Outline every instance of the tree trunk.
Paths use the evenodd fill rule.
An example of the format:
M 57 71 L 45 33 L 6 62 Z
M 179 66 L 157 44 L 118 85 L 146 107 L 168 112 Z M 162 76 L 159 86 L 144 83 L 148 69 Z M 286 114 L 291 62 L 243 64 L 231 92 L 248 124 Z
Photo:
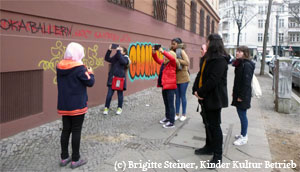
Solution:
M 240 35 L 240 31 L 241 33 L 240 26 L 238 29 L 237 42 L 237 49 L 239 46 L 239 42 L 240 36 L 239 38 Z
M 272 0 L 269 0 L 268 8 L 267 17 L 265 24 L 264 38 L 263 43 L 263 51 L 261 65 L 260 75 L 264 75 L 265 65 L 265 60 L 266 52 L 268 33 L 269 25 L 271 10 L 272 4 Z

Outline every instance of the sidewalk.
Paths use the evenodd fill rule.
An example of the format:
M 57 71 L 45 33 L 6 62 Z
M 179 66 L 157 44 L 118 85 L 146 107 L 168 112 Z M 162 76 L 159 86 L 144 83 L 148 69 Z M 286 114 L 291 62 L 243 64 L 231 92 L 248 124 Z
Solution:
M 120 167 L 119 171 L 122 171 L 125 165 L 125 171 L 142 171 L 143 168 L 135 168 L 128 169 L 131 162 L 140 163 L 136 167 L 148 163 L 156 163 L 161 164 L 166 167 L 168 162 L 195 165 L 191 168 L 166 168 L 148 169 L 148 171 L 186 171 L 190 172 L 197 171 L 212 171 L 207 169 L 201 169 L 201 162 L 210 160 L 212 156 L 199 156 L 194 154 L 194 150 L 197 148 L 203 147 L 205 143 L 205 130 L 200 114 L 195 112 L 198 103 L 196 99 L 188 93 L 188 108 L 187 113 L 189 118 L 185 122 L 176 121 L 176 128 L 172 129 L 164 129 L 158 121 L 139 135 L 137 136 L 143 139 L 154 140 L 164 139 L 164 149 L 152 150 L 139 150 L 138 148 L 143 145 L 136 143 L 131 143 L 137 147 L 127 147 L 113 157 L 101 164 L 98 169 L 100 171 L 111 171 L 116 170 L 116 164 L 120 163 Z M 259 108 L 257 99 L 253 98 L 252 101 L 252 108 L 248 111 L 249 129 L 248 127 L 249 139 L 248 144 L 243 146 L 233 146 L 234 136 L 235 135 L 240 133 L 240 122 L 235 107 L 231 106 L 222 110 L 222 127 L 224 138 L 224 148 L 223 163 L 229 163 L 228 168 L 217 169 L 217 171 L 272 171 L 272 169 L 265 168 L 265 161 L 271 162 L 271 156 L 268 141 L 265 133 L 263 119 Z M 233 73 L 233 68 L 229 66 L 228 81 L 228 94 L 231 95 L 234 74 Z M 243 166 L 235 166 L 233 161 L 238 161 Z M 255 168 L 258 163 L 262 163 L 261 168 L 255 169 Z M 229 102 L 231 102 L 231 97 L 229 97 Z M 188 86 L 191 87 L 192 83 Z
M 160 88 L 151 88 L 129 96 L 125 97 L 123 113 L 118 116 L 114 115 L 116 108 L 116 101 L 112 101 L 113 110 L 106 116 L 102 115 L 103 105 L 96 107 L 90 109 L 85 119 L 83 130 L 81 146 L 81 157 L 88 157 L 89 163 L 75 170 L 71 170 L 69 167 L 59 168 L 58 163 L 60 155 L 60 148 L 61 120 L 60 120 L 20 133 L 14 136 L 0 141 L 1 149 L 1 170 L 4 171 L 73 171 L 92 171 L 109 172 L 117 170 L 123 171 L 115 167 L 123 168 L 126 165 L 125 171 L 145 171 L 141 166 L 144 165 L 155 167 L 167 165 L 178 162 L 186 168 L 149 168 L 147 171 L 211 171 L 200 167 L 202 162 L 210 160 L 212 156 L 200 156 L 194 155 L 194 149 L 204 146 L 205 140 L 205 132 L 201 117 L 197 111 L 196 113 L 197 102 L 196 98 L 191 95 L 191 88 L 196 74 L 191 76 L 192 81 L 189 85 L 187 95 L 188 105 L 187 114 L 188 119 L 183 122 L 177 121 L 174 129 L 165 129 L 158 122 L 164 115 L 164 108 Z M 248 127 L 249 139 L 248 144 L 240 147 L 233 145 L 234 135 L 239 134 L 240 130 L 240 122 L 236 111 L 234 107 L 230 106 L 222 110 L 222 128 L 224 136 L 224 148 L 223 163 L 228 163 L 230 168 L 221 168 L 213 171 L 272 171 L 272 168 L 264 168 L 266 161 L 271 163 L 271 156 L 260 109 L 258 105 L 259 101 L 255 97 L 252 101 L 252 108 L 248 111 L 249 129 Z M 243 165 L 249 165 L 249 163 L 262 163 L 262 168 L 233 168 L 233 161 L 237 161 Z M 234 76 L 232 67 L 229 67 L 228 78 L 228 88 L 229 102 L 231 103 L 231 93 Z M 128 168 L 135 163 L 135 168 Z

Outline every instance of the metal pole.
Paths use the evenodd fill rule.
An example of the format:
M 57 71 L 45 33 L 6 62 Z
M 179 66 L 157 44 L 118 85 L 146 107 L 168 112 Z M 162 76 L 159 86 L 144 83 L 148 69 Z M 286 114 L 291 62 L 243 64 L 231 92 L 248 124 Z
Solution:
M 277 60 L 278 54 L 278 33 L 279 23 L 278 22 L 279 16 L 277 11 L 276 18 L 276 47 L 275 56 L 275 60 Z

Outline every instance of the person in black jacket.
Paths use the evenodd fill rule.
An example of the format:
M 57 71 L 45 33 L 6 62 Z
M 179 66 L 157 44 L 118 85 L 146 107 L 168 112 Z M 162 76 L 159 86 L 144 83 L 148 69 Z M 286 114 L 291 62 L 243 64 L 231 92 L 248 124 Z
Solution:
M 212 34 L 208 36 L 207 45 L 208 49 L 200 64 L 201 68 L 195 80 L 193 88 L 193 94 L 197 97 L 199 102 L 201 105 L 201 115 L 205 118 L 204 122 L 206 131 L 206 143 L 204 147 L 199 149 L 195 149 L 195 154 L 200 155 L 208 154 L 209 155 L 213 154 L 213 158 L 209 162 L 213 164 L 221 163 L 222 159 L 222 152 L 223 136 L 220 124 L 221 124 L 221 109 L 224 107 L 228 107 L 227 82 L 227 75 L 228 65 L 229 58 L 224 48 L 224 45 L 221 37 L 217 34 Z
M 237 48 L 236 56 L 237 60 L 233 63 L 233 66 L 235 66 L 235 76 L 234 81 L 233 92 L 232 97 L 233 95 L 232 105 L 237 107 L 236 108 L 241 122 L 241 135 L 239 135 L 235 136 L 236 140 L 233 144 L 236 145 L 243 145 L 247 143 L 248 141 L 247 130 L 248 126 L 247 111 L 250 107 L 252 92 L 251 84 L 254 71 L 255 67 L 255 65 L 250 59 L 249 51 L 248 47 L 244 46 L 242 46 Z
M 81 132 L 85 114 L 86 114 L 88 109 L 87 104 L 88 98 L 87 91 L 87 87 L 92 87 L 95 81 L 93 72 L 91 68 L 87 68 L 83 65 L 82 60 L 84 56 L 84 49 L 79 43 L 71 42 L 67 47 L 64 55 L 64 59 L 60 61 L 57 65 L 57 76 L 58 98 L 58 103 L 57 108 L 58 110 L 58 114 L 62 115 L 62 119 L 63 127 L 61 135 L 61 157 L 60 166 L 65 166 L 71 162 L 71 168 L 76 168 L 87 163 L 87 160 L 80 157 L 79 151 L 80 147 Z M 72 133 L 72 157 L 69 156 L 68 146 L 71 133 Z
M 127 55 L 127 49 L 124 47 L 120 47 L 120 46 L 116 48 L 117 52 L 116 53 L 113 57 L 109 57 L 112 51 L 112 45 L 110 45 L 108 50 L 105 56 L 105 61 L 111 63 L 111 66 L 109 71 L 107 83 L 108 91 L 106 98 L 105 107 L 103 113 L 105 115 L 109 114 L 108 113 L 111 101 L 113 95 L 115 90 L 112 89 L 112 85 L 113 77 L 125 78 L 124 79 L 124 85 L 122 90 L 117 90 L 118 96 L 118 107 L 116 113 L 118 115 L 122 114 L 123 97 L 123 91 L 124 90 L 126 90 L 126 69 L 127 69 L 130 62 L 129 58 Z

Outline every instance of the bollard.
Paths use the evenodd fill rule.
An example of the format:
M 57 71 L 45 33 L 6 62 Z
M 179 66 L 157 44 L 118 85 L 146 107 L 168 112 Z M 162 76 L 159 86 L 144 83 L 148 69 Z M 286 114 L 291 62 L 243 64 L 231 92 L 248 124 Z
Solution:
M 276 64 L 275 77 L 276 77 L 275 82 L 275 108 L 277 112 L 290 114 L 291 105 L 291 101 L 292 83 L 292 60 L 287 58 L 279 58 L 276 60 Z

